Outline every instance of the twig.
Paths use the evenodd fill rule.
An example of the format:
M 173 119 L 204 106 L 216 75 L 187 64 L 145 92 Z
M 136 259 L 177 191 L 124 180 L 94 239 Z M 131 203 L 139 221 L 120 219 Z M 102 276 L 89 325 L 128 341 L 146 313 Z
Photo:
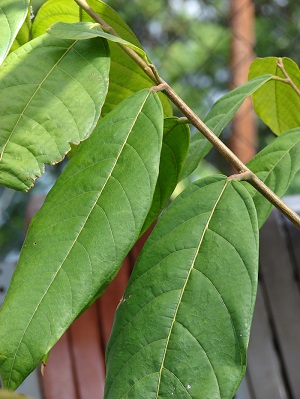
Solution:
M 208 127 L 188 106 L 180 97 L 159 75 L 153 64 L 148 64 L 133 50 L 122 44 L 118 43 L 121 48 L 139 65 L 157 86 L 164 88 L 164 92 L 167 96 L 181 111 L 194 126 L 206 137 L 221 154 L 224 157 L 238 170 L 239 174 L 247 175 L 247 181 L 271 203 L 277 208 L 296 226 L 300 229 L 300 217 L 291 209 L 271 190 L 229 149 Z M 115 36 L 120 37 L 114 29 L 107 24 L 84 0 L 74 0 L 77 4 L 93 18 L 96 22 L 100 24 L 103 30 Z M 289 77 L 285 75 L 286 79 L 290 79 L 289 84 L 294 84 Z M 298 95 L 300 95 L 300 91 L 296 87 Z
M 285 69 L 282 58 L 278 58 L 277 65 L 280 69 L 284 75 L 285 77 L 285 79 L 277 79 L 282 81 L 289 84 L 298 95 L 300 98 L 300 91 L 291 78 L 288 74 L 286 70 Z

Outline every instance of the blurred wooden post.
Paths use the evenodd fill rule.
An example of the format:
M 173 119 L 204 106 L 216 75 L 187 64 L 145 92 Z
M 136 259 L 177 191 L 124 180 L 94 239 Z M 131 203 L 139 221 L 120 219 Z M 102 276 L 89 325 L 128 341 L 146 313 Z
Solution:
M 254 18 L 255 14 L 254 5 L 252 0 L 231 0 L 230 18 L 231 22 L 231 32 L 232 36 L 231 45 L 231 59 L 230 63 L 231 73 L 231 81 L 230 85 L 232 89 L 244 83 L 248 80 L 248 75 L 249 67 L 254 57 L 253 46 L 254 48 Z M 257 141 L 256 134 L 255 117 L 253 112 L 251 99 L 248 97 L 233 120 L 232 127 L 232 132 L 229 145 L 233 151 L 244 163 L 250 160 L 255 154 Z

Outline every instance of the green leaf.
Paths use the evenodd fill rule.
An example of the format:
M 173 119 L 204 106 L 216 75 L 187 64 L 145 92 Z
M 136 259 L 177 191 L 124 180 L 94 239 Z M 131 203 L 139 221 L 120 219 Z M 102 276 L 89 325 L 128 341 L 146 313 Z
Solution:
M 10 49 L 10 52 L 14 51 L 29 41 L 31 32 L 31 25 L 32 27 L 30 16 L 30 11 L 29 9 L 26 18 L 17 35 Z
M 29 397 L 24 395 L 25 394 L 17 394 L 13 392 L 5 390 L 0 390 L 0 399 L 30 399 Z
M 264 121 L 277 136 L 292 128 L 300 127 L 300 95 L 288 84 L 276 79 L 272 79 L 257 91 L 253 95 L 254 108 L 259 117 Z M 250 67 L 249 75 L 249 79 L 268 73 L 282 78 L 286 77 L 278 65 L 279 58 L 275 57 L 268 57 L 255 59 Z M 300 92 L 300 72 L 297 64 L 289 58 L 282 58 L 283 65 L 285 70 Z
M 30 2 L 29 0 L 1 0 L 0 15 L 0 66 L 8 53 L 11 46 L 27 15 Z
M 160 163 L 159 174 L 155 190 L 151 207 L 141 232 L 142 235 L 159 215 L 167 203 L 176 187 L 188 151 L 190 140 L 190 132 L 189 125 L 179 118 L 173 117 L 164 119 L 164 132 Z
M 276 139 L 256 155 L 247 165 L 268 187 L 280 197 L 284 195 L 296 173 L 300 167 L 300 128 L 295 128 L 285 133 Z M 243 183 L 251 195 L 257 210 L 259 228 L 262 226 L 268 217 L 273 207 L 273 205 L 267 200 L 254 188 L 249 183 Z
M 52 164 L 59 162 L 70 149 L 70 143 L 77 143 L 89 136 L 96 124 L 107 93 L 109 68 L 109 51 L 105 39 L 96 39 L 78 42 L 54 39 L 46 34 L 26 44 L 8 56 L 0 72 L 0 97 L 6 101 L 0 101 L 0 184 L 20 190 L 28 190 L 33 184 L 34 180 L 43 173 L 45 163 Z
M 32 222 L 22 250 L 19 262 L 4 303 L 0 311 L 0 373 L 5 387 L 16 388 L 28 374 L 32 371 L 81 311 L 101 288 L 102 292 L 116 274 L 124 257 L 137 239 L 146 216 L 149 210 L 157 179 L 163 129 L 163 118 L 161 104 L 156 93 L 145 88 L 123 102 L 111 113 L 101 120 L 89 139 L 84 142 L 75 154 L 47 197 L 45 203 Z
M 152 81 L 130 57 L 119 47 L 117 43 L 109 42 L 111 57 L 110 84 L 106 102 L 103 108 L 103 114 L 110 112 L 116 105 L 129 95 L 146 87 L 150 87 L 154 85 Z M 142 47 L 135 35 L 128 26 L 114 10 L 102 1 L 98 0 L 87 0 L 87 2 L 119 35 L 123 39 L 138 47 L 142 48 Z M 165 116 L 172 116 L 172 109 L 169 100 L 163 93 L 159 93 L 159 97 L 162 102 Z M 83 13 L 83 21 L 91 21 L 91 18 L 85 13 Z
M 102 111 L 102 115 L 109 113 L 113 108 L 131 94 L 144 88 L 153 86 L 153 82 L 127 54 L 120 48 L 118 44 L 110 41 L 109 44 L 111 55 L 110 84 L 108 94 Z M 79 8 L 74 1 L 66 0 L 49 0 L 41 7 L 33 24 L 33 33 L 34 37 L 43 33 L 55 22 L 79 22 Z M 113 9 L 103 2 L 99 0 L 88 0 L 87 2 L 119 35 L 124 40 L 129 42 L 143 51 L 140 43 L 132 31 L 119 15 Z M 160 100 L 162 101 L 165 116 L 172 116 L 172 109 L 169 100 L 163 93 L 159 93 Z M 94 22 L 88 14 L 82 12 L 82 20 L 86 22 Z
M 230 121 L 241 106 L 246 98 L 268 82 L 273 77 L 270 75 L 263 76 L 260 76 L 236 88 L 219 99 L 214 105 L 209 113 L 204 120 L 207 126 L 213 131 L 216 136 L 219 136 L 224 128 Z M 192 136 L 189 151 L 180 179 L 182 180 L 191 174 L 198 166 L 200 162 L 208 153 L 212 149 L 212 144 L 197 130 Z
M 107 376 L 105 394 L 105 399 L 162 398 L 216 398 L 231 399 L 245 371 L 247 349 L 257 284 L 258 254 L 258 234 L 256 214 L 253 202 L 247 190 L 238 182 L 227 180 L 222 176 L 216 176 L 193 183 L 177 197 L 158 222 L 142 251 L 117 312 L 112 333 L 107 350 Z
M 47 28 L 47 33 L 51 35 L 61 39 L 80 40 L 84 40 L 93 38 L 97 37 L 101 37 L 111 41 L 117 43 L 123 44 L 132 49 L 136 51 L 142 58 L 147 59 L 145 51 L 139 47 L 127 41 L 108 33 L 104 32 L 101 27 L 98 23 L 87 22 L 67 23 L 61 22 L 57 22 L 48 29 Z
M 33 22 L 32 31 L 33 39 L 45 33 L 48 28 L 53 24 L 57 22 L 68 22 L 70 23 L 79 21 L 79 8 L 74 1 L 66 0 L 47 0 L 41 7 L 38 12 Z

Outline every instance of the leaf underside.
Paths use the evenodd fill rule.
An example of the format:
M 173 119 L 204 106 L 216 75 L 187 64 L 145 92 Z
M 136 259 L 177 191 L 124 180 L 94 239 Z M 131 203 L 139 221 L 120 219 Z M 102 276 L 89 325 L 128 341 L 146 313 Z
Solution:
M 0 97 L 6 101 L 0 101 L 0 183 L 6 186 L 26 191 L 33 185 L 34 180 L 43 173 L 45 163 L 54 164 L 62 160 L 70 148 L 70 143 L 77 143 L 89 136 L 97 123 L 108 89 L 108 77 L 110 64 L 108 47 L 105 39 L 94 39 L 82 42 L 55 39 L 45 34 L 26 44 L 11 54 L 6 60 L 0 72 Z
M 255 208 L 248 192 L 239 182 L 229 181 L 224 177 L 215 176 L 193 183 L 176 199 L 163 215 L 154 229 L 137 262 L 122 301 L 118 308 L 112 333 L 107 350 L 107 376 L 105 394 L 106 399 L 134 398 L 165 399 L 173 397 L 195 399 L 217 398 L 231 399 L 245 371 L 246 354 L 257 284 L 258 250 L 258 232 Z
M 116 274 L 124 258 L 138 237 L 142 226 L 151 204 L 157 178 L 163 131 L 163 116 L 161 104 L 156 93 L 146 89 L 133 95 L 122 103 L 112 112 L 100 121 L 90 138 L 81 145 L 47 197 L 44 205 L 32 220 L 21 254 L 19 261 L 3 306 L 0 311 L 0 372 L 4 387 L 15 389 L 36 366 L 77 316 L 99 291 L 103 291 Z

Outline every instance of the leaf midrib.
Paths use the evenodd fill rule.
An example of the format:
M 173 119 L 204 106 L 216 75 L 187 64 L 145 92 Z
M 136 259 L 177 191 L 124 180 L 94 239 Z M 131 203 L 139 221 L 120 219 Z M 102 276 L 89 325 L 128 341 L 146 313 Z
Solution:
M 13 358 L 9 376 L 8 381 L 8 386 L 10 385 L 12 373 L 18 351 L 25 335 L 37 311 L 55 279 L 59 272 L 62 268 L 66 260 L 73 248 L 78 239 L 90 216 L 97 203 L 109 180 L 121 155 L 136 122 L 151 92 L 150 89 L 142 104 L 137 113 L 136 117 L 135 117 L 126 137 L 124 141 L 109 174 L 106 179 L 101 190 L 100 190 L 99 194 L 96 199 L 81 228 L 74 240 L 70 248 L 50 282 L 48 286 L 36 307 L 26 327 L 25 328 L 17 347 Z
M 163 355 L 160 369 L 158 373 L 159 376 L 157 390 L 155 399 L 159 399 L 158 398 L 161 382 L 162 372 L 164 368 L 164 364 L 166 356 L 169 343 L 172 333 L 173 327 L 175 323 L 177 315 L 182 299 L 186 287 L 190 276 L 192 271 L 201 246 L 206 232 L 213 216 L 216 208 L 219 203 L 224 192 L 229 182 L 227 179 L 217 199 L 215 204 L 212 209 L 210 215 L 202 233 L 199 243 L 196 249 L 195 254 L 193 259 L 184 284 L 180 294 L 176 308 L 174 314 L 166 341 L 165 349 Z
M 1 163 L 6 148 L 11 138 L 15 131 L 15 130 L 19 123 L 25 112 L 40 89 L 52 72 L 59 64 L 64 57 L 71 51 L 78 41 L 74 41 L 74 42 L 62 55 L 45 76 L 44 78 L 37 87 L 21 113 L 20 113 L 19 117 L 14 126 L 4 145 L 0 155 L 0 161 Z

